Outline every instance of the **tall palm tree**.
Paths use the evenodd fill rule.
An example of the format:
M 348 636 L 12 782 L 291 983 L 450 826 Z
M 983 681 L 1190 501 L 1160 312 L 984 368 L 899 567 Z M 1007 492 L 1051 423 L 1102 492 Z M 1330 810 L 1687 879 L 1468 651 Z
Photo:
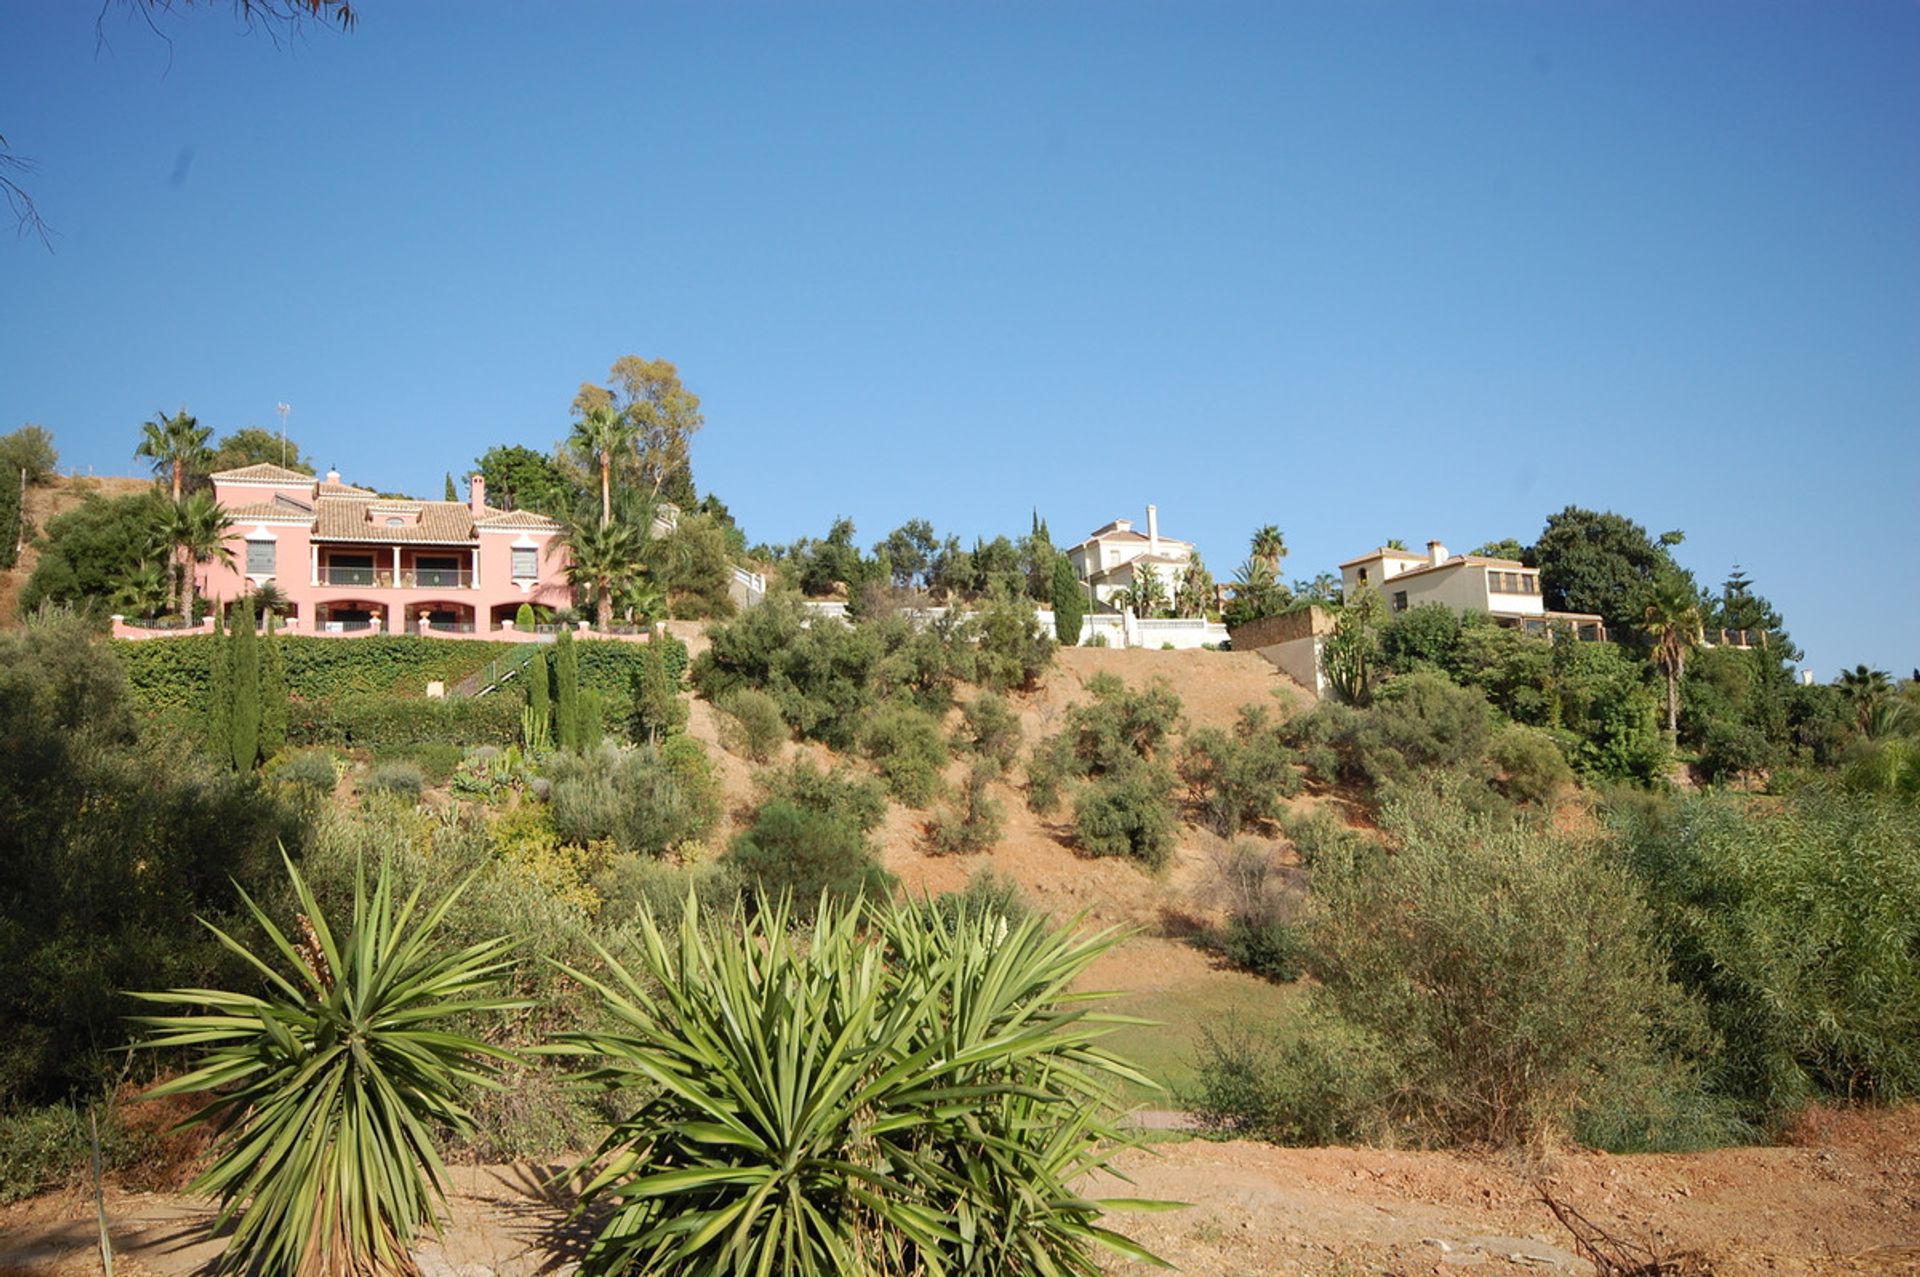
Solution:
M 229 565 L 234 563 L 234 555 L 225 543 L 231 531 L 231 519 L 209 494 L 203 492 L 194 494 L 166 508 L 163 518 L 163 535 L 178 555 L 184 572 L 180 598 L 181 620 L 191 623 L 196 598 L 194 567 L 216 561 Z
M 1268 524 L 1256 530 L 1251 539 L 1251 552 L 1254 558 L 1266 561 L 1277 579 L 1279 573 L 1280 563 L 1287 553 L 1283 535 L 1276 525 Z
M 213 455 L 207 446 L 212 434 L 212 428 L 199 426 L 196 419 L 183 408 L 169 418 L 163 411 L 142 426 L 142 440 L 133 455 L 151 460 L 156 475 L 167 472 L 171 473 L 171 496 L 176 505 L 182 500 L 187 474 L 206 466 Z
M 565 549 L 568 555 L 566 571 L 570 582 L 577 590 L 584 590 L 593 596 L 597 627 L 604 632 L 610 628 L 615 595 L 643 570 L 644 540 L 637 530 L 623 523 L 600 524 L 575 524 L 554 546 Z
M 1677 738 L 1678 688 L 1683 674 L 1687 654 L 1704 640 L 1703 622 L 1699 597 L 1689 581 L 1677 574 L 1669 574 L 1654 585 L 1643 612 L 1643 629 L 1654 645 L 1654 659 L 1664 672 L 1667 680 L 1668 733 Z
M 614 457 L 632 446 L 637 434 L 630 422 L 610 405 L 596 404 L 587 409 L 582 419 L 574 425 L 570 440 L 573 447 L 598 467 L 601 495 L 600 527 L 607 527 L 612 521 L 611 470 Z
M 1859 664 L 1852 670 L 1842 672 L 1837 681 L 1837 686 L 1855 709 L 1858 722 L 1863 732 L 1869 730 L 1875 708 L 1892 692 L 1892 678 L 1886 671 L 1872 669 L 1864 664 Z

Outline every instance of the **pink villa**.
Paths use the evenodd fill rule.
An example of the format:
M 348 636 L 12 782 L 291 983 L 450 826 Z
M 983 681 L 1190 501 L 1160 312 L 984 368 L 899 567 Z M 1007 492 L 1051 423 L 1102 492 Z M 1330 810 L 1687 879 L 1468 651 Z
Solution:
M 510 628 L 522 603 L 561 608 L 573 605 L 564 552 L 554 546 L 563 529 L 556 520 L 531 512 L 498 510 L 485 504 L 485 480 L 474 474 L 468 502 L 391 499 L 342 482 L 337 471 L 318 479 L 276 465 L 258 464 L 213 474 L 214 496 L 231 520 L 231 565 L 215 563 L 198 568 L 199 588 L 210 598 L 229 601 L 271 582 L 287 599 L 285 631 L 298 634 L 430 633 L 483 635 Z M 116 634 L 128 629 L 116 618 Z

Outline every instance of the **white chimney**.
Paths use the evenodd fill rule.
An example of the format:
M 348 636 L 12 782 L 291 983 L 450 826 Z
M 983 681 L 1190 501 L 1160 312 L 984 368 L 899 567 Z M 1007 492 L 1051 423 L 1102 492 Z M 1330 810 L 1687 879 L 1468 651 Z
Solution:
M 329 469 L 326 475 L 326 481 L 328 484 L 337 485 L 341 484 L 341 477 L 337 469 Z
M 480 473 L 476 472 L 470 476 L 470 509 L 473 516 L 477 519 L 483 515 L 485 508 L 486 487 L 484 478 Z
M 1149 547 L 1147 552 L 1158 555 L 1159 551 L 1159 541 L 1157 515 L 1157 507 L 1150 503 L 1146 508 Z
M 1427 543 L 1429 563 L 1432 566 L 1438 566 L 1445 562 L 1448 557 L 1447 547 L 1439 540 L 1431 540 Z

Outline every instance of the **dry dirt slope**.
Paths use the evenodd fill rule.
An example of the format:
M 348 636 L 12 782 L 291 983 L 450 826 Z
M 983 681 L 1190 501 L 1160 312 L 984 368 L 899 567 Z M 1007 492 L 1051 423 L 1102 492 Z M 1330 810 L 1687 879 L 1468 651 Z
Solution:
M 1353 1149 L 1286 1150 L 1251 1144 L 1193 1141 L 1129 1153 L 1120 1162 L 1133 1184 L 1092 1184 L 1089 1191 L 1192 1202 L 1186 1210 L 1110 1220 L 1188 1273 L 1211 1277 L 1450 1273 L 1459 1270 L 1585 1274 L 1595 1271 L 1538 1199 L 1543 1187 L 1617 1238 L 1641 1243 L 1665 1258 L 1691 1257 L 1691 1266 L 1661 1269 L 1663 1273 L 1803 1277 L 1920 1272 L 1920 1107 L 1831 1117 L 1809 1125 L 1795 1146 L 1676 1156 L 1557 1155 L 1533 1164 L 1511 1159 Z M 565 1272 L 578 1252 L 579 1233 L 565 1225 L 565 1203 L 540 1187 L 547 1167 L 455 1167 L 449 1232 L 420 1255 L 425 1274 L 516 1277 Z M 181 1276 L 200 1271 L 219 1246 L 207 1236 L 208 1208 L 181 1197 L 108 1191 L 108 1212 L 119 1274 Z M 73 1191 L 0 1209 L 0 1274 L 39 1273 L 75 1277 L 100 1271 L 92 1200 Z M 1115 1274 L 1150 1271 L 1116 1260 Z

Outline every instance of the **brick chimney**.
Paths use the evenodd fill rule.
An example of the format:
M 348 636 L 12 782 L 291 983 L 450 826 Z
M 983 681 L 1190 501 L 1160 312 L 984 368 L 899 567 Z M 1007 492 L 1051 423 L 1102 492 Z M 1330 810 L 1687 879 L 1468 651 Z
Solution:
M 1437 540 L 1431 540 L 1427 543 L 1429 564 L 1433 566 L 1438 566 L 1445 562 L 1449 556 L 1446 545 Z
M 470 508 L 472 515 L 476 518 L 481 517 L 485 510 L 485 503 L 486 487 L 484 478 L 480 473 L 476 472 L 470 476 Z

